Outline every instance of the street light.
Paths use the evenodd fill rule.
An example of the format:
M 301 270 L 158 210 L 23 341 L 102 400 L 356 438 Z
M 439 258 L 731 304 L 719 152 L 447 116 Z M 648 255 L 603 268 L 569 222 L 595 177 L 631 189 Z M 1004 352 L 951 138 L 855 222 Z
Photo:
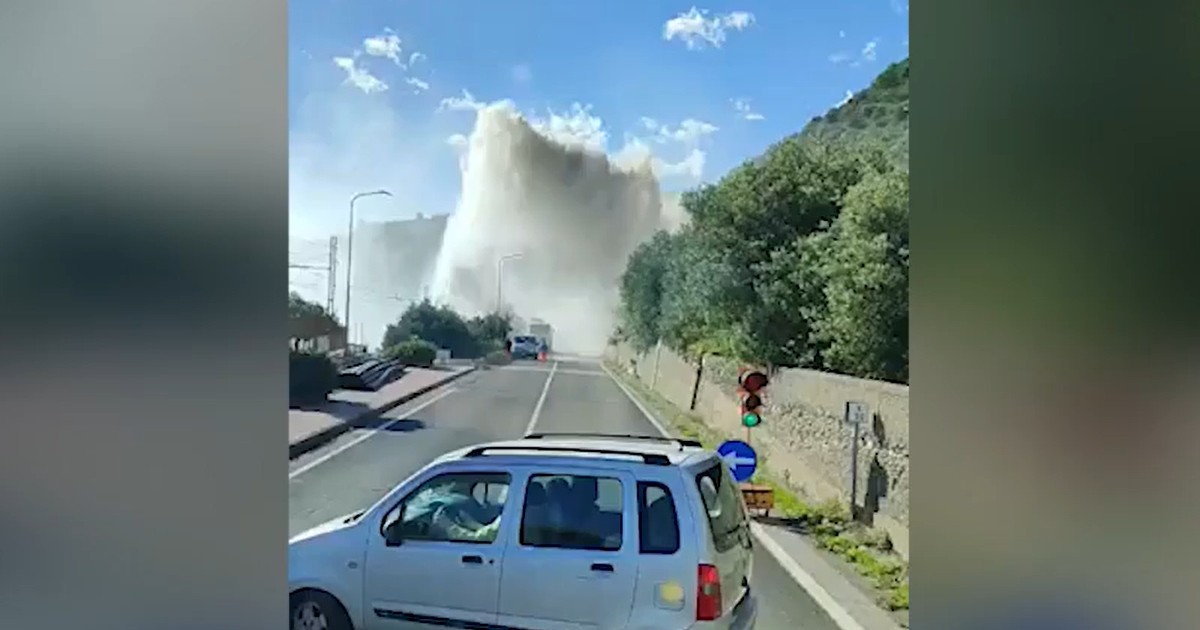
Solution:
M 517 259 L 522 257 L 521 253 L 517 252 L 504 255 L 499 257 L 497 263 L 497 297 L 496 312 L 500 313 L 503 307 L 502 298 L 502 281 L 503 263 L 508 260 Z
M 359 193 L 355 194 L 351 199 L 350 203 L 349 222 L 347 244 L 347 269 L 345 319 L 345 324 L 347 332 L 347 349 L 349 348 L 350 338 L 350 315 L 351 293 L 351 280 L 354 219 L 354 204 L 359 198 L 371 196 L 392 196 L 391 192 L 381 189 L 375 191 Z

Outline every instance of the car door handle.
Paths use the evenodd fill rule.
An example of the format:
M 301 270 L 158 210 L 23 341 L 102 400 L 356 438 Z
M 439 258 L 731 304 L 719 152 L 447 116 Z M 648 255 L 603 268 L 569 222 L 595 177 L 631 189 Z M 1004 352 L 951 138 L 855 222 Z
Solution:
M 614 572 L 614 568 L 612 564 L 604 563 L 593 563 L 590 567 L 592 571 L 603 572 L 607 572 L 609 573 Z
M 461 559 L 464 564 L 482 564 L 483 560 L 481 556 L 475 555 L 464 555 Z

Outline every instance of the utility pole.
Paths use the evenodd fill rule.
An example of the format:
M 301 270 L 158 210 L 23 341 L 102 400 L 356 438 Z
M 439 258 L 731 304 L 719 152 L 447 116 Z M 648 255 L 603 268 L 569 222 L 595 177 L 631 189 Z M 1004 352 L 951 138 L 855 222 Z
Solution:
M 328 265 L 329 267 L 326 310 L 332 317 L 334 307 L 336 288 L 337 247 L 337 236 L 330 236 L 329 259 Z
M 347 247 L 347 281 L 344 318 L 347 331 L 347 349 L 349 346 L 349 338 L 351 330 L 350 310 L 351 300 L 352 281 L 351 277 L 352 267 L 352 253 L 354 222 L 354 212 L 355 202 L 362 197 L 382 195 L 391 197 L 393 195 L 389 191 L 381 189 L 375 191 L 358 193 L 353 196 L 350 201 Z
M 499 257 L 497 263 L 497 294 L 496 313 L 502 312 L 503 307 L 502 294 L 502 285 L 504 261 L 520 258 L 522 254 L 518 252 L 504 255 Z
M 337 247 L 337 236 L 332 236 L 329 242 L 328 265 L 313 265 L 293 264 L 289 263 L 289 269 L 300 269 L 326 272 L 327 276 L 327 300 L 325 306 L 326 312 L 332 316 L 335 297 L 336 285 Z

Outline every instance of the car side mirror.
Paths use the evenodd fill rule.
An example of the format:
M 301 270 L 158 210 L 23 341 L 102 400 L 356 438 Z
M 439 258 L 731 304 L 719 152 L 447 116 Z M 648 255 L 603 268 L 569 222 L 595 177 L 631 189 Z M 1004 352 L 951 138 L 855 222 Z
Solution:
M 396 547 L 401 545 L 403 540 L 403 533 L 402 522 L 398 519 L 392 523 L 384 530 L 385 543 L 387 547 Z

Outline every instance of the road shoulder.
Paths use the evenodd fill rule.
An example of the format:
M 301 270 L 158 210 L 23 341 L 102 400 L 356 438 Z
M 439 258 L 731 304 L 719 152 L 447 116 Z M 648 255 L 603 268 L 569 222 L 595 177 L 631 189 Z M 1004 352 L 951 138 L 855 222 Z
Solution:
M 901 626 L 838 570 L 829 563 L 812 544 L 801 535 L 781 527 L 754 522 L 751 529 L 756 541 L 773 557 L 788 574 L 830 617 L 843 630 L 900 630 Z M 659 418 L 623 378 L 602 362 L 604 370 L 662 435 L 673 435 L 665 428 L 672 423 Z

